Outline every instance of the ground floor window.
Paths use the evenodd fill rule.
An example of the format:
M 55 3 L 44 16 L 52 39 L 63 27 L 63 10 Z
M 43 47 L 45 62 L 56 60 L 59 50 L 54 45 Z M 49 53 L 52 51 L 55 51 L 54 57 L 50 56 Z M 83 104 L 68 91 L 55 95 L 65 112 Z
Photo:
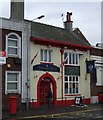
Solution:
M 66 95 L 71 94 L 78 94 L 79 92 L 79 76 L 65 76 L 65 81 L 64 82 L 65 86 L 64 84 L 65 89 L 64 87 L 65 91 L 65 95 L 68 94 Z
M 6 71 L 5 75 L 6 73 L 5 77 L 6 75 L 5 82 L 5 91 L 6 95 L 8 93 L 20 93 L 20 89 L 21 83 L 20 85 L 21 79 L 21 72 L 17 71 Z

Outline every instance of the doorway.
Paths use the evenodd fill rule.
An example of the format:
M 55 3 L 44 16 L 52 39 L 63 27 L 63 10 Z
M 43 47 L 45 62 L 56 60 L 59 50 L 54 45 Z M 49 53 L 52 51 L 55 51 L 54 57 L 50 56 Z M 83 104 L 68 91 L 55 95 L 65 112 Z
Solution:
M 49 90 L 51 87 L 50 79 L 48 78 L 46 78 L 42 80 L 40 84 L 40 105 L 48 104 L 47 103 L 47 94 Z
M 42 105 L 47 104 L 47 93 L 49 89 L 50 88 L 51 88 L 53 96 L 52 104 L 54 105 L 56 102 L 56 82 L 53 76 L 47 72 L 47 73 L 44 74 L 39 78 L 37 86 L 37 99 L 38 105 Z

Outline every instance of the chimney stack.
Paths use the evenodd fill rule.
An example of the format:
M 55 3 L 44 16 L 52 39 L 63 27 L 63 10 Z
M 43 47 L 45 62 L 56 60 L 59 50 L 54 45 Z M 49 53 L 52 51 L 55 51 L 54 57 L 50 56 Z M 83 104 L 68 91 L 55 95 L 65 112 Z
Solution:
M 24 0 L 11 0 L 11 8 L 10 15 L 10 19 L 20 20 L 24 20 Z
M 71 13 L 67 12 L 66 19 L 66 21 L 64 23 L 65 30 L 66 29 L 70 31 L 72 31 L 72 25 L 73 21 L 71 21 L 72 11 Z

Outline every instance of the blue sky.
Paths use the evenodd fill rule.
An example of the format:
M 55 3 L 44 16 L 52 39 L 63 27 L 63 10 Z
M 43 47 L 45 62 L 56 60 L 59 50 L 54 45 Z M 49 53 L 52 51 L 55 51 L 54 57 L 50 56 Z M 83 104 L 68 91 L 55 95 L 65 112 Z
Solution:
M 65 1 L 60 0 L 56 0 L 56 2 L 54 2 L 50 0 L 43 0 L 45 1 L 37 0 L 25 0 L 25 19 L 32 20 L 38 17 L 38 16 L 45 15 L 45 17 L 39 20 L 35 20 L 35 22 L 40 22 L 46 24 L 52 25 L 55 26 L 64 28 L 63 27 L 63 22 L 65 21 L 66 15 L 66 11 L 71 12 L 73 13 L 72 18 L 73 22 L 73 26 L 74 28 L 77 27 L 79 28 L 88 40 L 92 45 L 96 45 L 96 44 L 101 42 L 101 1 L 99 0 L 89 0 L 83 2 L 79 0 L 69 0 L 69 3 L 68 0 L 63 0 Z M 3 0 L 1 4 L 0 2 L 1 13 L 0 11 L 0 17 L 10 18 L 10 0 Z M 64 16 L 64 18 L 62 20 L 61 14 L 65 15 Z

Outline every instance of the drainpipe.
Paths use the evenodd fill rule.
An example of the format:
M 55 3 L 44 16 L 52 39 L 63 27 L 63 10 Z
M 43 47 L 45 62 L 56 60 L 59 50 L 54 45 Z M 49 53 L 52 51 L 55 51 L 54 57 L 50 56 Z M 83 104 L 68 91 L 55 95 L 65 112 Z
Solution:
M 2 119 L 2 65 L 0 65 L 0 120 Z
M 62 103 L 63 101 L 63 79 L 64 75 L 63 66 L 63 59 L 64 61 L 63 57 L 64 51 L 63 49 L 60 50 L 61 54 L 61 91 Z
M 2 81 L 3 79 L 2 76 L 3 78 L 2 73 L 2 64 L 0 64 L 0 120 L 2 119 Z M 2 41 L 3 41 L 2 37 L 3 35 L 1 30 L 0 35 L 0 50 L 1 52 L 3 47 L 2 44 L 3 46 Z
M 29 55 L 30 51 L 30 41 L 29 43 L 30 39 L 31 27 L 31 23 L 27 25 L 27 39 L 28 37 L 27 42 L 27 111 L 29 109 L 30 95 L 30 53 Z

